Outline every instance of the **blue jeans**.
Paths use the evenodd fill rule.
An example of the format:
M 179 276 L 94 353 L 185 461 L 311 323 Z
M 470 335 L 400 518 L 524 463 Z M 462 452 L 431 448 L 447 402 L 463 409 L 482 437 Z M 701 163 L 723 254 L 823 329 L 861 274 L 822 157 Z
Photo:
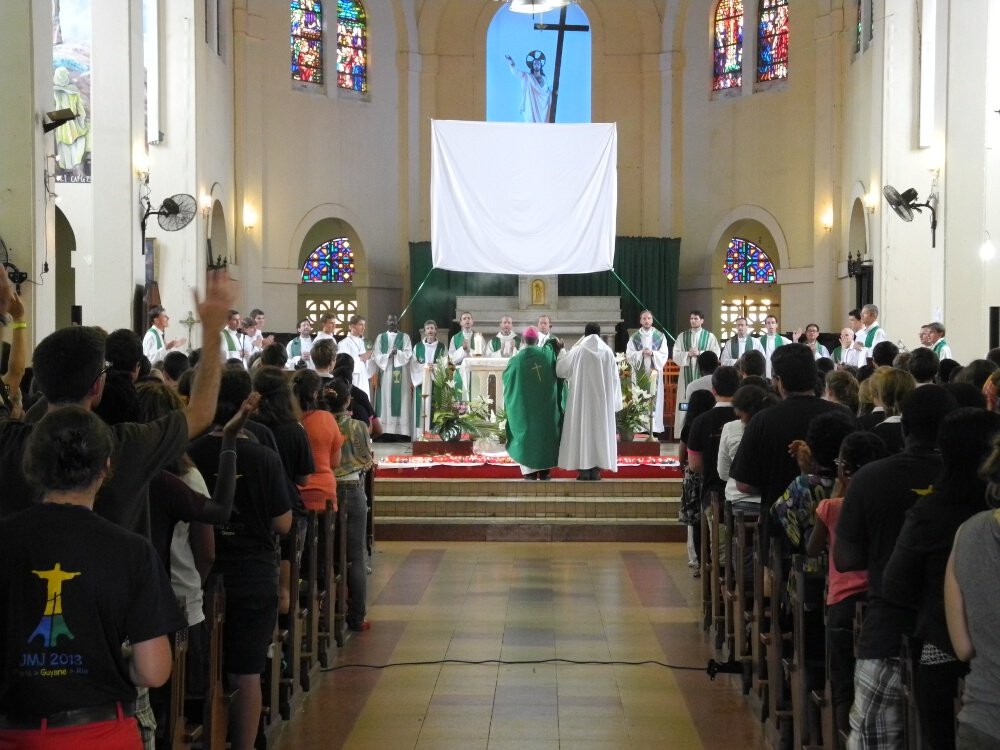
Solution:
M 348 627 L 357 628 L 364 621 L 366 613 L 366 597 L 367 577 L 365 553 L 365 542 L 367 531 L 367 501 L 362 484 L 337 486 L 338 501 L 345 509 L 346 514 L 347 602 L 346 620 Z

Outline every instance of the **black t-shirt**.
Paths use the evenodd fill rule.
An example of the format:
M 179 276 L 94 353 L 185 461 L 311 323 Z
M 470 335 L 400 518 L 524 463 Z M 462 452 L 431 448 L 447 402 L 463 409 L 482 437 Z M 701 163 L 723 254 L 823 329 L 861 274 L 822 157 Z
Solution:
M 269 426 L 275 438 L 276 448 L 287 476 L 294 482 L 295 478 L 307 476 L 316 471 L 310 442 L 303 426 L 298 422 L 287 422 Z
M 719 488 L 725 486 L 719 477 L 717 463 L 720 440 L 723 426 L 737 418 L 733 408 L 729 403 L 717 405 L 709 411 L 697 417 L 692 425 L 687 443 L 688 449 L 701 454 L 703 468 L 702 473 L 705 488 Z
M 845 496 L 836 530 L 837 544 L 846 543 L 865 551 L 869 581 L 868 604 L 858 646 L 858 658 L 893 658 L 899 655 L 901 635 L 914 631 L 915 613 L 913 609 L 890 604 L 883 596 L 883 573 L 896 545 L 907 511 L 921 495 L 928 494 L 941 467 L 940 455 L 931 447 L 913 445 L 900 454 L 867 464 L 856 473 Z
M 39 504 L 0 521 L 0 600 L 3 604 L 0 626 L 0 713 L 21 718 L 35 718 L 67 710 L 134 701 L 137 695 L 120 648 L 125 639 L 137 644 L 169 633 L 187 625 L 173 595 L 167 575 L 148 540 L 114 525 L 83 506 Z
M 351 402 L 349 407 L 353 418 L 364 423 L 366 426 L 370 426 L 373 418 L 375 417 L 375 411 L 367 394 L 362 390 L 352 385 L 351 388 Z
M 165 568 L 170 571 L 170 550 L 175 525 L 180 521 L 198 521 L 209 498 L 190 488 L 183 480 L 164 470 L 151 480 L 149 486 L 150 508 L 151 542 Z
M 147 424 L 121 423 L 111 427 L 115 438 L 115 448 L 112 458 L 112 474 L 98 492 L 94 511 L 116 524 L 149 537 L 148 482 L 165 466 L 176 460 L 183 452 L 187 442 L 187 422 L 184 413 L 178 411 Z M 0 423 L 0 484 L 3 488 L 0 509 L 4 515 L 29 507 L 37 499 L 37 494 L 24 479 L 22 465 L 24 450 L 33 426 L 12 422 Z
M 905 447 L 905 440 L 903 435 L 901 422 L 897 421 L 893 421 L 883 420 L 870 429 L 871 433 L 881 438 L 886 445 L 889 455 L 897 454 L 903 451 Z
M 237 475 L 233 511 L 228 523 L 215 526 L 216 552 L 215 566 L 225 577 L 226 590 L 243 595 L 274 593 L 277 580 L 276 540 L 271 524 L 272 520 L 290 510 L 287 479 L 277 452 L 244 439 L 239 441 L 237 453 Z M 214 490 L 223 437 L 209 434 L 198 439 L 190 447 L 188 453 L 203 476 L 210 491 Z
M 758 488 L 761 492 L 762 511 L 766 511 L 784 491 L 800 471 L 795 459 L 788 454 L 788 445 L 794 440 L 806 438 L 810 422 L 817 415 L 838 410 L 847 410 L 843 406 L 811 396 L 796 396 L 788 397 L 780 403 L 756 414 L 747 425 L 739 448 L 731 466 L 730 475 L 739 482 Z M 761 519 L 767 519 L 771 514 L 762 512 Z

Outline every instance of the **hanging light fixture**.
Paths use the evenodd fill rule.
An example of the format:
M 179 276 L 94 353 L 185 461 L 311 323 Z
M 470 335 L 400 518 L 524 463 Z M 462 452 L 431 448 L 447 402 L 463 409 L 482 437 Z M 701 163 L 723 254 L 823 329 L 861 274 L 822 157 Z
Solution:
M 555 7 L 551 0 L 509 0 L 509 7 L 512 12 L 527 14 L 543 13 Z

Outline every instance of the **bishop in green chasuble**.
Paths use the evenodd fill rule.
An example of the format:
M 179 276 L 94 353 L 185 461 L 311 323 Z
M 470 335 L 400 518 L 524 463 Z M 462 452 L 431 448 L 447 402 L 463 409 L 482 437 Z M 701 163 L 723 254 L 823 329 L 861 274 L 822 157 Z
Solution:
M 562 410 L 555 368 L 556 355 L 550 346 L 537 347 L 538 333 L 531 325 L 524 332 L 525 347 L 511 358 L 503 375 L 505 408 L 507 417 L 506 430 L 508 454 L 521 465 L 523 473 L 528 474 L 554 467 L 558 464 Z

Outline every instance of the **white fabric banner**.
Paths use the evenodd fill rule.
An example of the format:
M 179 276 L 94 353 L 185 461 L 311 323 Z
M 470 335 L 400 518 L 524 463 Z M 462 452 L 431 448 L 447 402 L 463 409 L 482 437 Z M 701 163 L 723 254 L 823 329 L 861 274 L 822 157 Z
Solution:
M 446 121 L 432 122 L 431 235 L 433 266 L 458 271 L 521 274 L 585 273 L 612 269 L 614 254 L 617 194 L 617 136 L 615 124 L 546 124 Z

